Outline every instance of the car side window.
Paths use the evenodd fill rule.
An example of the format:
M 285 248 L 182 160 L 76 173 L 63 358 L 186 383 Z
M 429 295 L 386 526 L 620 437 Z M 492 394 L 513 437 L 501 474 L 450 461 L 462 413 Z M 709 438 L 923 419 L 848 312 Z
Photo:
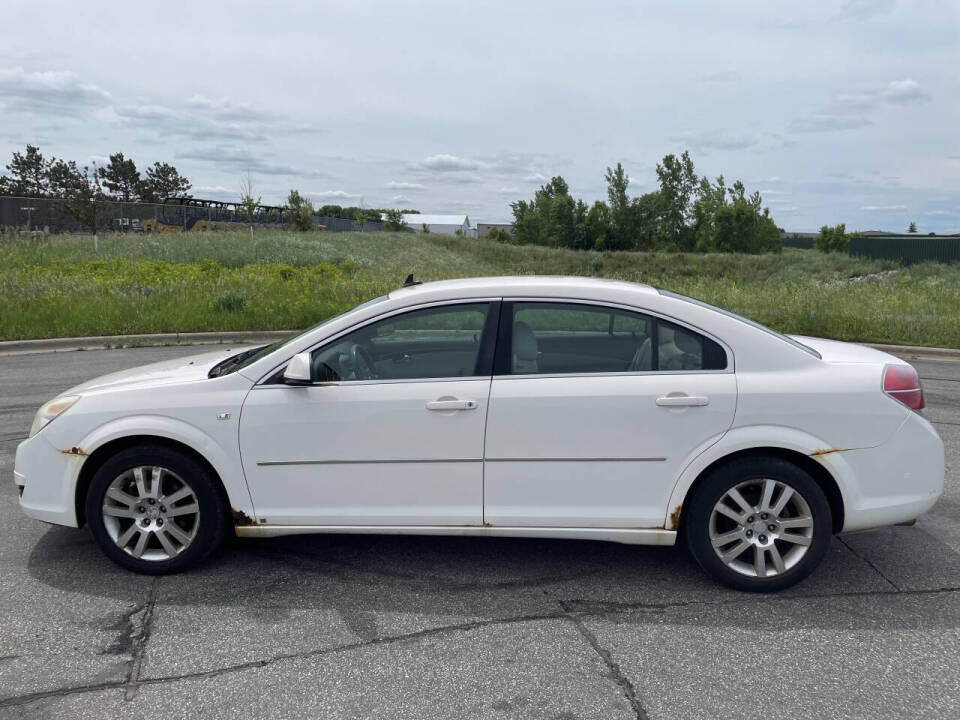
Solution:
M 510 374 L 599 373 L 653 370 L 652 337 L 652 318 L 641 314 L 607 307 L 572 303 L 514 303 Z
M 726 354 L 716 342 L 700 334 L 665 320 L 658 320 L 658 369 L 668 371 L 726 369 Z
M 726 354 L 718 343 L 698 333 L 670 322 L 640 313 L 603 306 L 577 303 L 517 302 L 513 304 L 511 332 L 508 337 L 501 328 L 501 340 L 509 338 L 509 357 L 498 363 L 499 371 L 517 375 L 702 370 L 724 369 L 727 365 Z
M 421 309 L 398 315 L 364 326 L 313 352 L 311 357 L 314 380 L 319 382 L 361 380 L 388 380 L 469 377 L 477 375 L 481 343 L 489 303 L 471 303 Z

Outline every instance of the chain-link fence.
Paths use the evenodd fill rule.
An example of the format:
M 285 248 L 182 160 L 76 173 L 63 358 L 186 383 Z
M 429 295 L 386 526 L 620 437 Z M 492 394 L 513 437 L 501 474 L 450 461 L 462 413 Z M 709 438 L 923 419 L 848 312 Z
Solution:
M 250 219 L 230 204 L 191 204 L 189 200 L 183 202 L 153 203 L 127 202 L 104 200 L 80 207 L 61 199 L 0 196 L 0 230 L 24 230 L 60 233 L 125 232 L 184 232 L 240 228 L 247 228 L 250 224 L 267 227 L 286 227 L 289 219 L 281 208 L 259 207 Z M 383 230 L 383 222 L 367 221 L 360 225 L 351 219 L 328 217 L 315 217 L 316 224 L 326 230 L 335 232 L 356 231 L 371 232 Z

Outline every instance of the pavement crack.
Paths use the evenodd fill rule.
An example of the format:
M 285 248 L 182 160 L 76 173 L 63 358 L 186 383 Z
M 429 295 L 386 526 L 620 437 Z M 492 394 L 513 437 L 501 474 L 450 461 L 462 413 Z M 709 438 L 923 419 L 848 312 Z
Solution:
M 133 648 L 130 672 L 125 685 L 125 701 L 134 700 L 140 680 L 140 674 L 144 657 L 152 628 L 158 586 L 160 581 L 159 575 L 151 582 L 147 601 L 142 609 L 142 614 L 137 622 L 139 611 L 132 613 L 130 619 L 132 626 Z
M 891 579 L 876 565 L 868 558 L 860 553 L 844 540 L 840 535 L 835 538 L 843 545 L 856 557 L 865 563 L 896 590 L 900 592 L 901 588 Z
M 261 659 L 214 669 L 142 679 L 139 675 L 148 637 L 142 630 L 138 636 L 138 657 L 128 679 L 42 691 L 0 699 L 0 708 L 25 705 L 42 699 L 107 690 L 209 678 L 267 666 L 284 661 L 326 656 L 376 646 L 415 641 L 430 637 L 453 633 L 466 632 L 487 627 L 548 620 L 565 619 L 577 624 L 581 633 L 586 629 L 581 618 L 622 614 L 635 610 L 660 610 L 696 606 L 721 606 L 757 602 L 756 595 L 744 593 L 742 597 L 730 598 L 718 601 L 684 601 L 668 603 L 621 603 L 601 602 L 591 603 L 587 609 L 574 609 L 568 601 L 556 600 L 564 610 L 517 616 L 512 616 L 430 628 L 409 633 L 294 653 L 280 654 Z M 765 602 L 805 601 L 819 599 L 947 594 L 960 592 L 960 586 L 940 588 L 892 591 L 859 591 L 773 597 L 765 598 Z M 151 624 L 154 595 L 153 591 L 149 600 Z M 598 644 L 594 651 L 606 652 Z M 638 714 L 638 718 L 648 718 Z
M 623 672 L 618 664 L 614 661 L 610 652 L 602 646 L 596 636 L 583 622 L 580 615 L 570 611 L 562 601 L 558 601 L 564 611 L 564 617 L 568 619 L 600 658 L 606 667 L 611 678 L 618 686 L 630 705 L 637 720 L 648 720 L 649 717 L 643 707 L 632 683 Z

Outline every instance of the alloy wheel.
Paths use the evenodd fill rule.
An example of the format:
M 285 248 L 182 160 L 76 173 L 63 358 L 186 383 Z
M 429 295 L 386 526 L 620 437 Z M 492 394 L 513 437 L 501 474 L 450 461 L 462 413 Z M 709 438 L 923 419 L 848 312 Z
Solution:
M 200 515 L 198 499 L 190 485 L 177 474 L 166 468 L 158 466 L 138 466 L 125 471 L 115 478 L 106 490 L 102 505 L 103 523 L 108 535 L 119 548 L 135 558 L 151 561 L 169 560 L 184 551 L 195 538 L 199 527 Z
M 814 539 L 814 521 L 810 506 L 797 490 L 784 482 L 768 478 L 761 478 L 744 481 L 727 490 L 715 504 L 709 518 L 709 538 L 715 553 L 726 566 L 743 575 L 761 578 L 778 576 L 788 571 L 802 559 Z

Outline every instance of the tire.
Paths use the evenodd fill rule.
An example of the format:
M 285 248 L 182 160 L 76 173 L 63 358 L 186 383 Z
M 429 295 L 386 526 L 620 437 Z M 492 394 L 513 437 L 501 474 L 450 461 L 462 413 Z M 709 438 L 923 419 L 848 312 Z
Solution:
M 775 592 L 791 586 L 806 578 L 822 561 L 829 547 L 832 533 L 831 510 L 822 489 L 808 473 L 786 460 L 769 457 L 753 457 L 733 460 L 709 474 L 696 489 L 688 502 L 684 528 L 690 552 L 708 575 L 731 588 L 751 592 Z
M 180 572 L 199 565 L 220 545 L 226 532 L 227 516 L 218 481 L 207 468 L 189 455 L 159 445 L 139 445 L 122 450 L 107 460 L 94 474 L 85 501 L 86 518 L 95 539 L 105 554 L 120 566 L 138 573 L 160 575 Z

